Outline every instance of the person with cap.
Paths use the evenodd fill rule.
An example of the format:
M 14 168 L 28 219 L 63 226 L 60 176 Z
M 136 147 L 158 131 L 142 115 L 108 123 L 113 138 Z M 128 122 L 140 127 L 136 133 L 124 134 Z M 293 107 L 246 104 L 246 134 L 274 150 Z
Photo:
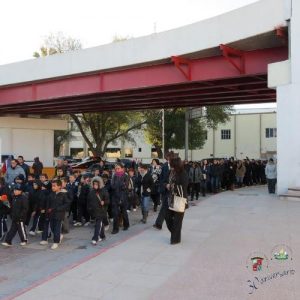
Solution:
M 21 175 L 25 178 L 25 174 L 24 170 L 20 165 L 19 167 L 18 162 L 16 159 L 12 159 L 11 162 L 11 163 L 6 172 L 5 176 L 5 180 L 8 185 L 12 185 L 14 182 L 15 178 Z
M 24 222 L 25 221 L 28 209 L 28 199 L 26 195 L 22 192 L 22 188 L 20 184 L 16 184 L 14 185 L 12 201 L 11 213 L 10 213 L 12 221 L 10 229 L 6 236 L 5 241 L 2 245 L 7 247 L 12 246 L 12 241 L 18 231 L 18 233 L 21 241 L 20 246 L 24 246 L 28 243 Z
M 109 197 L 108 192 L 104 189 L 104 185 L 103 181 L 101 177 L 92 180 L 92 188 L 88 195 L 87 201 L 87 205 L 88 211 L 92 218 L 95 219 L 95 225 L 94 234 L 92 238 L 92 244 L 95 245 L 100 241 L 105 240 L 105 233 L 104 229 L 105 225 L 104 223 L 107 217 L 107 209 L 109 202 Z
M 25 176 L 21 174 L 19 175 L 15 178 L 13 185 L 12 183 L 12 188 L 14 184 L 20 184 L 23 192 L 26 192 L 26 189 Z
M 277 179 L 277 168 L 275 163 L 274 162 L 273 158 L 270 158 L 267 164 L 265 169 L 265 173 L 267 180 L 268 186 L 268 190 L 270 194 L 274 194 L 275 192 L 276 183 Z

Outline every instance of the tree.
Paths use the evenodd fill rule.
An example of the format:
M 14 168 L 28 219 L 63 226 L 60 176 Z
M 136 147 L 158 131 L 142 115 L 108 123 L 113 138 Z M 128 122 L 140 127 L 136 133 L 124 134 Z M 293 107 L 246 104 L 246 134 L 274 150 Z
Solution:
M 67 37 L 62 34 L 64 33 L 59 32 L 55 34 L 50 34 L 49 36 L 45 37 L 43 45 L 40 47 L 40 51 L 38 52 L 34 52 L 33 56 L 36 58 L 43 57 L 56 54 L 62 53 L 79 50 L 82 49 L 82 45 L 80 41 L 80 40 L 71 37 Z
M 134 142 L 130 132 L 140 128 L 145 123 L 144 114 L 137 112 L 100 112 L 98 113 L 93 113 L 71 114 L 70 116 L 77 126 L 88 146 L 95 156 L 104 156 L 105 153 L 109 144 L 116 142 L 117 139 L 122 138 Z M 71 37 L 67 37 L 60 33 L 52 34 L 45 38 L 43 45 L 41 47 L 39 52 L 34 52 L 34 57 L 40 57 L 73 51 L 80 50 L 82 46 L 80 41 Z M 56 148 L 60 148 L 60 143 L 65 142 L 65 137 L 69 135 L 68 131 L 64 132 L 59 132 L 59 137 L 56 144 Z M 119 42 L 128 39 L 127 37 L 114 36 L 114 42 Z
M 76 124 L 83 137 L 88 145 L 94 156 L 104 156 L 108 146 L 110 144 L 121 138 L 134 142 L 132 135 L 133 131 L 141 128 L 146 121 L 143 114 L 138 112 L 103 112 L 101 113 L 94 113 L 72 114 L 70 115 Z
M 221 123 L 225 123 L 229 118 L 229 113 L 232 107 L 230 106 L 210 106 L 205 108 L 205 114 L 201 118 L 189 119 L 189 149 L 193 150 L 202 148 L 205 142 L 206 132 L 206 128 L 216 128 Z M 173 109 L 165 109 L 165 153 L 170 149 L 180 149 L 184 148 L 185 142 L 185 109 L 181 108 L 177 108 Z M 162 157 L 162 129 L 161 118 L 159 117 L 159 111 L 151 111 L 147 113 L 147 125 L 144 130 L 148 142 L 154 145 L 157 150 L 159 157 Z

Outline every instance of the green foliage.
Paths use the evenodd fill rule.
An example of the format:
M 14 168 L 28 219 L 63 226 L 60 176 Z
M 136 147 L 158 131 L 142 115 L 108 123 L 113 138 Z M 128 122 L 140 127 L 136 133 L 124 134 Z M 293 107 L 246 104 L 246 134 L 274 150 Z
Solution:
M 206 107 L 205 119 L 206 125 L 208 128 L 212 128 L 216 129 L 217 127 L 220 123 L 224 123 L 229 120 L 230 116 L 230 113 L 233 111 L 232 106 L 228 105 L 226 106 L 210 106 Z
M 189 149 L 201 149 L 205 142 L 206 132 L 207 128 L 215 128 L 218 124 L 226 122 L 229 118 L 229 113 L 231 109 L 231 106 L 212 106 L 206 108 L 204 116 L 200 118 L 191 119 L 189 122 Z M 185 109 L 180 108 L 178 109 L 165 109 L 165 149 L 166 153 L 170 149 L 180 149 L 184 148 L 185 142 Z M 162 145 L 162 124 L 161 111 L 153 110 L 146 113 L 147 125 L 144 130 L 147 142 L 154 145 L 158 151 L 159 155 L 162 155 L 161 151 Z

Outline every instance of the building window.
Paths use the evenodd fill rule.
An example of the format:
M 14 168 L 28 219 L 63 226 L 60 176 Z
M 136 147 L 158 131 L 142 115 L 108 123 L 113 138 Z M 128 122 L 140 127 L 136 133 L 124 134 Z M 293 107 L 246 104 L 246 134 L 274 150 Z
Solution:
M 266 128 L 266 138 L 273 138 L 277 137 L 277 128 Z
M 142 152 L 142 148 L 138 148 L 138 152 Z
M 231 130 L 221 130 L 221 139 L 223 140 L 227 140 L 231 139 Z

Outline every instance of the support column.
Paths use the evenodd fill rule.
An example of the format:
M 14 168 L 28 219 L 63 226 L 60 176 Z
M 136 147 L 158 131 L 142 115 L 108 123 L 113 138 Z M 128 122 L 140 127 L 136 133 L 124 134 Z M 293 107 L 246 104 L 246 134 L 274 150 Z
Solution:
M 185 115 L 185 160 L 188 160 L 189 141 L 189 112 L 190 112 L 189 108 L 186 108 Z
M 277 88 L 277 142 L 278 164 L 278 194 L 286 193 L 289 187 L 300 187 L 300 140 L 299 136 L 300 130 L 300 97 L 300 42 L 299 38 L 300 34 L 300 4 L 299 0 L 292 0 L 292 16 L 290 26 L 290 83 L 285 85 L 279 86 Z

